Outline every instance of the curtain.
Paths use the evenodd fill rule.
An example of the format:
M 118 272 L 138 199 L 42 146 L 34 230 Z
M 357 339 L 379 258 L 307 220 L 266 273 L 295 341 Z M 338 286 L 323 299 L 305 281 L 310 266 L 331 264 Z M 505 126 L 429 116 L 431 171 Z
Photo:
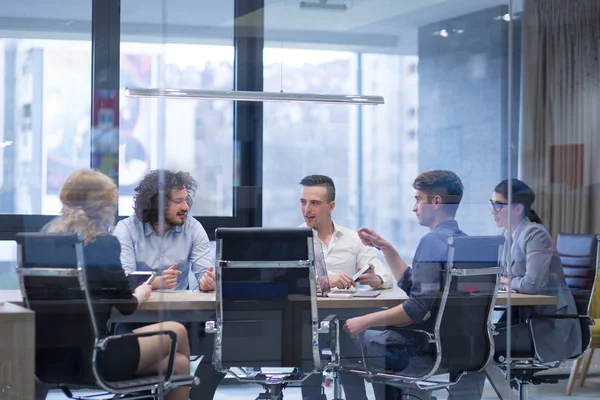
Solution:
M 522 101 L 519 152 L 519 178 L 529 184 L 537 194 L 533 206 L 554 238 L 559 232 L 572 233 L 600 233 L 600 0 L 524 0 L 522 44 Z

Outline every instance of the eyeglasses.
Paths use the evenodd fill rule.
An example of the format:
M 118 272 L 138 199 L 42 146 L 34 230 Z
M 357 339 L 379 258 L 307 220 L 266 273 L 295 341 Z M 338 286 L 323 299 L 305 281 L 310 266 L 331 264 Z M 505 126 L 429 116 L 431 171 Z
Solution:
M 496 212 L 500 212 L 503 208 L 504 207 L 508 205 L 508 203 L 494 201 L 490 199 L 489 202 L 490 208 L 494 210 Z

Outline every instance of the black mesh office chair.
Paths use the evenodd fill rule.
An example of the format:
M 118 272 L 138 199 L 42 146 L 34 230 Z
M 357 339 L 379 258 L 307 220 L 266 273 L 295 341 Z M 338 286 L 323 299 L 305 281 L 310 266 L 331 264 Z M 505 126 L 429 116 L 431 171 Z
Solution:
M 81 234 L 59 233 L 19 233 L 16 238 L 18 245 L 18 272 L 25 305 L 35 312 L 36 335 L 35 364 L 36 378 L 43 383 L 59 388 L 70 398 L 86 398 L 74 396 L 72 389 L 96 389 L 114 394 L 113 399 L 125 398 L 130 399 L 159 398 L 174 387 L 189 386 L 199 383 L 195 377 L 174 375 L 173 371 L 177 337 L 173 331 L 158 331 L 146 333 L 100 337 L 97 316 L 101 313 L 110 313 L 114 305 L 123 300 L 119 300 L 121 292 L 129 288 L 118 284 L 113 287 L 104 287 L 96 277 L 94 268 L 85 268 L 83 241 Z M 171 339 L 170 358 L 167 370 L 162 376 L 148 376 L 122 381 L 107 381 L 98 371 L 96 361 L 111 340 L 119 340 L 125 336 L 142 337 L 155 335 L 169 335 Z M 119 266 L 103 268 L 102 274 L 125 274 Z M 46 333 L 57 331 L 62 334 L 50 335 Z M 82 324 L 82 320 L 89 323 Z
M 433 391 L 447 389 L 458 382 L 465 373 L 483 371 L 492 358 L 494 346 L 492 336 L 493 328 L 491 318 L 496 297 L 498 280 L 503 268 L 498 265 L 505 238 L 498 236 L 464 237 L 448 238 L 449 248 L 448 261 L 440 272 L 442 276 L 440 291 L 431 317 L 435 322 L 432 329 L 417 329 L 413 326 L 403 327 L 385 327 L 403 334 L 419 335 L 423 338 L 422 343 L 430 348 L 430 354 L 432 361 L 424 364 L 416 357 L 411 359 L 408 367 L 401 371 L 384 370 L 366 357 L 363 362 L 366 368 L 360 369 L 353 367 L 348 370 L 360 374 L 373 383 L 382 383 L 400 388 L 410 394 L 411 390 L 425 391 L 430 396 Z M 448 373 L 449 379 L 444 380 L 439 377 Z M 418 368 L 412 367 L 421 364 Z
M 220 228 L 216 230 L 217 252 L 216 279 L 216 321 L 208 321 L 206 330 L 215 334 L 213 364 L 218 371 L 233 374 L 239 381 L 261 384 L 267 391 L 259 395 L 258 399 L 278 399 L 283 398 L 282 391 L 289 383 L 299 383 L 311 374 L 322 374 L 324 370 L 337 368 L 339 361 L 339 347 L 336 342 L 340 326 L 335 316 L 331 315 L 319 323 L 318 319 L 312 230 L 308 228 L 280 229 L 252 228 Z M 312 334 L 309 340 L 302 341 L 302 313 L 309 309 Z M 331 340 L 331 348 L 319 353 L 319 334 L 328 334 Z M 308 359 L 303 359 L 303 354 L 310 354 Z

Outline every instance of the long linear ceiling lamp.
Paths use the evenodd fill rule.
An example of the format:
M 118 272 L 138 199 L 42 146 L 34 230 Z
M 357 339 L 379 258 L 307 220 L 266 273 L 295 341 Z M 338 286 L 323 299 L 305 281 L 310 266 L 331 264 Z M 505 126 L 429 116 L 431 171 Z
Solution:
M 125 95 L 129 97 L 152 98 L 188 99 L 199 100 L 221 100 L 242 101 L 265 102 L 294 102 L 355 105 L 376 105 L 385 104 L 383 96 L 349 95 L 340 95 L 309 93 L 264 92 L 260 91 L 238 91 L 234 90 L 230 91 L 204 90 L 192 89 L 126 88 Z
M 299 6 L 301 10 L 302 9 L 324 10 L 329 11 L 348 11 L 348 5 L 344 4 L 336 4 L 328 3 L 328 0 L 319 0 L 318 2 L 310 1 L 301 1 Z

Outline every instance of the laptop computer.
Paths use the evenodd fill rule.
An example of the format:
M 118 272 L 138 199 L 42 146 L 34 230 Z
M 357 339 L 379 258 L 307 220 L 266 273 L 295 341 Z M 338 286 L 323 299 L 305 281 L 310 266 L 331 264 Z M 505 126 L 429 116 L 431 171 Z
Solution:
M 329 278 L 326 265 L 323 247 L 320 241 L 315 237 L 313 241 L 314 245 L 314 263 L 316 271 L 317 285 L 317 295 L 323 297 L 339 297 L 343 298 L 360 297 L 375 297 L 379 296 L 381 292 L 377 290 L 368 290 L 352 288 L 348 289 L 331 288 L 329 282 Z

